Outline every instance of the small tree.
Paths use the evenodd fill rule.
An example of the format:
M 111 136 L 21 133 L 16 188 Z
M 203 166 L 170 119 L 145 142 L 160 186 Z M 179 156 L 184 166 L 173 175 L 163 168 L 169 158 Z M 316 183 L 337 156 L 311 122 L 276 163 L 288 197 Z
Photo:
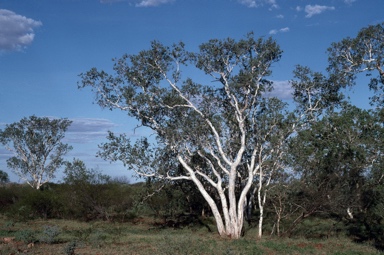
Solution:
M 7 173 L 1 170 L 0 171 L 0 184 L 8 183 L 9 181 L 9 177 Z
M 7 160 L 7 164 L 19 177 L 27 182 L 32 188 L 39 189 L 45 183 L 50 181 L 54 176 L 55 171 L 64 164 L 63 157 L 72 147 L 60 141 L 64 138 L 65 132 L 72 122 L 66 119 L 50 119 L 46 117 L 42 117 L 30 116 L 32 117 L 22 119 L 18 122 L 7 125 L 5 129 L 0 131 L 0 142 L 10 151 L 14 153 L 14 156 Z
M 87 169 L 85 163 L 82 161 L 78 159 L 74 159 L 73 162 L 66 162 L 65 166 L 64 175 L 65 173 L 64 182 L 71 185 L 97 184 L 104 184 L 109 182 L 111 178 L 110 176 L 102 174 L 101 172 L 94 169 Z
M 113 183 L 109 183 L 111 177 L 103 174 L 99 171 L 94 169 L 88 169 L 83 161 L 75 159 L 71 162 L 67 162 L 64 171 L 64 181 L 69 189 L 66 193 L 68 197 L 68 202 L 71 206 L 68 210 L 77 217 L 82 217 L 88 220 L 101 217 L 110 221 L 110 217 L 108 209 L 117 194 L 110 194 L 109 190 L 113 190 Z

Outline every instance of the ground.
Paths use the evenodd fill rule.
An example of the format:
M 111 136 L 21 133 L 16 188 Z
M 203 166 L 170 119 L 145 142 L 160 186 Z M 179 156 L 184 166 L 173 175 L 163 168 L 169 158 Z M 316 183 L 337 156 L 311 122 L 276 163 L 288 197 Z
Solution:
M 52 254 L 83 255 L 91 255 L 144 254 L 229 254 L 233 255 L 242 254 L 336 254 L 381 254 L 369 245 L 356 244 L 346 237 L 327 239 L 279 238 L 267 236 L 261 239 L 256 239 L 256 231 L 251 230 L 247 232 L 246 236 L 239 240 L 232 240 L 221 238 L 215 233 L 209 232 L 205 226 L 190 226 L 176 229 L 153 224 L 153 219 L 142 219 L 127 223 L 112 223 L 103 221 L 97 222 L 82 222 L 63 220 L 37 220 L 25 222 L 13 222 L 3 218 L 0 222 L 0 235 L 1 239 L 0 250 L 0 255 L 21 254 L 33 254 L 48 255 Z

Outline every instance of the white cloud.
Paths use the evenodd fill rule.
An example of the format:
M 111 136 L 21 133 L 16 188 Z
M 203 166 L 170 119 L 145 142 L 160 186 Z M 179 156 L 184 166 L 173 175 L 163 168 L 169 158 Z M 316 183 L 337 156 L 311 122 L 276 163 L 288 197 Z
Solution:
M 283 32 L 288 32 L 290 30 L 289 27 L 283 27 L 285 28 L 278 29 L 274 29 L 269 31 L 270 36 L 271 35 L 276 34 L 280 32 L 285 33 Z
M 0 9 L 0 51 L 17 51 L 21 50 L 30 44 L 31 44 L 34 39 L 35 34 L 33 29 L 42 25 L 42 22 L 31 19 L 17 14 L 12 11 L 4 9 Z
M 344 0 L 344 3 L 349 4 L 351 4 L 357 0 Z
M 239 0 L 239 3 L 246 6 L 250 8 L 253 8 L 258 6 L 255 0 Z
M 297 10 L 295 11 L 301 11 L 303 9 L 299 6 L 298 5 L 295 9 Z
M 284 17 L 284 15 L 280 14 L 281 15 L 277 15 L 276 18 L 283 19 Z
M 311 5 L 306 5 L 305 8 L 305 12 L 308 14 L 305 17 L 309 18 L 313 16 L 314 15 L 320 14 L 325 11 L 328 10 L 335 10 L 335 7 L 331 6 L 312 5 Z
M 107 119 L 91 118 L 77 118 L 75 119 L 70 119 L 73 121 L 67 132 L 66 139 L 67 142 L 78 143 L 85 143 L 102 138 L 106 137 L 109 130 L 117 126 L 116 124 Z
M 287 100 L 292 99 L 292 96 L 293 90 L 289 81 L 285 80 L 287 81 L 273 81 L 273 85 L 274 89 L 269 93 L 268 94 L 269 97 L 276 97 L 282 100 Z
M 276 2 L 276 0 L 268 0 L 266 1 L 268 5 L 269 3 L 271 6 L 271 8 L 277 8 L 275 9 L 279 8 L 279 7 Z
M 254 8 L 265 5 L 266 4 L 271 6 L 271 8 L 278 8 L 278 3 L 277 5 L 276 0 L 238 0 L 239 3 L 246 6 L 250 8 Z
M 278 32 L 278 30 L 274 29 L 272 30 L 270 30 L 269 33 L 271 35 L 277 34 Z
M 137 7 L 152 7 L 157 6 L 159 5 L 169 3 L 174 1 L 172 0 L 143 0 L 136 4 Z

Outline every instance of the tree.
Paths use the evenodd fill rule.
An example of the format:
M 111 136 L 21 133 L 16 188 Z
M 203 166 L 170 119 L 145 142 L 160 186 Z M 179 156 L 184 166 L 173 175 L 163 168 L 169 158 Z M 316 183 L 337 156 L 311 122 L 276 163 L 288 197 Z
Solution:
M 328 70 L 338 81 L 346 86 L 355 84 L 356 75 L 360 73 L 365 73 L 370 79 L 369 87 L 375 92 L 371 102 L 379 105 L 384 106 L 384 58 L 383 54 L 384 44 L 384 23 L 380 24 L 374 25 L 361 29 L 355 38 L 346 38 L 339 42 L 333 43 L 328 50 L 329 56 L 329 65 Z M 375 71 L 378 75 L 374 76 Z
M 0 171 L 0 184 L 8 183 L 9 181 L 9 177 L 7 173 L 1 170 Z
M 330 112 L 319 121 L 313 124 L 310 129 L 300 132 L 291 140 L 289 154 L 292 169 L 297 173 L 300 178 L 297 194 L 301 197 L 298 203 L 302 209 L 302 215 L 321 214 L 333 217 L 339 220 L 351 221 L 367 209 L 365 193 L 382 185 L 382 161 L 383 155 L 382 148 L 384 131 L 379 116 L 373 110 L 363 110 L 344 102 L 339 112 Z M 372 181 L 373 176 L 377 176 L 376 181 Z M 304 218 L 302 216 L 297 223 Z
M 338 89 L 355 85 L 358 74 L 365 73 L 370 79 L 369 86 L 374 91 L 374 95 L 371 99 L 371 105 L 376 104 L 377 109 L 365 110 L 352 106 L 346 99 L 334 109 L 330 108 L 321 115 L 318 121 L 310 123 L 307 129 L 301 130 L 293 136 L 290 142 L 287 157 L 290 161 L 289 165 L 299 178 L 290 184 L 290 194 L 294 193 L 288 204 L 293 203 L 298 206 L 293 210 L 299 214 L 285 234 L 291 234 L 295 227 L 304 219 L 312 215 L 325 215 L 347 222 L 352 235 L 359 238 L 374 239 L 382 245 L 383 219 L 382 207 L 383 157 L 383 113 L 384 99 L 383 95 L 384 81 L 383 63 L 384 35 L 383 23 L 361 29 L 355 38 L 347 38 L 337 43 L 333 43 L 329 49 L 328 86 L 336 85 L 334 93 L 329 95 L 340 102 L 343 98 Z M 275 208 L 278 220 L 284 208 L 280 205 L 281 197 L 278 193 L 277 202 L 272 201 Z M 301 97 L 305 100 L 310 100 L 310 98 Z M 381 238 L 371 238 L 378 235 Z
M 7 125 L 5 129 L 0 131 L 0 142 L 10 151 L 15 155 L 7 160 L 7 164 L 19 177 L 27 182 L 32 188 L 39 189 L 45 183 L 50 181 L 54 176 L 55 171 L 65 163 L 63 157 L 72 147 L 60 141 L 64 138 L 65 132 L 72 122 L 66 119 L 50 119 L 46 117 L 41 117 L 31 116 L 28 118 L 23 118 L 18 122 Z
M 75 159 L 71 162 L 66 162 L 64 173 L 64 181 L 69 190 L 66 194 L 68 195 L 68 203 L 72 205 L 68 210 L 77 217 L 81 217 L 90 220 L 98 218 L 102 218 L 108 220 L 112 220 L 108 210 L 114 200 L 113 196 L 117 197 L 117 194 L 109 194 L 108 190 L 112 188 L 113 184 L 109 183 L 111 177 L 103 174 L 99 171 L 95 169 L 87 169 L 85 163 L 79 159 Z
M 87 169 L 85 163 L 82 161 L 78 159 L 74 159 L 73 162 L 66 162 L 65 164 L 65 168 L 64 172 L 65 176 L 64 178 L 64 182 L 71 185 L 98 184 L 104 184 L 110 182 L 111 178 L 110 176 L 102 174 L 101 172 L 94 169 Z
M 264 202 L 262 186 L 268 183 L 274 170 L 278 169 L 285 142 L 295 130 L 306 122 L 315 118 L 330 101 L 328 97 L 322 95 L 333 94 L 331 89 L 337 92 L 337 88 L 331 87 L 323 75 L 311 72 L 308 68 L 298 67 L 296 74 L 297 80 L 291 84 L 295 90 L 294 97 L 298 107 L 296 112 L 288 112 L 286 104 L 280 100 L 269 96 L 274 86 L 273 82 L 266 78 L 272 74 L 271 67 L 280 59 L 282 51 L 273 39 L 254 39 L 251 33 L 246 38 L 238 41 L 229 38 L 223 40 L 213 39 L 201 45 L 198 53 L 187 52 L 183 43 L 175 44 L 171 47 L 165 46 L 158 42 L 152 42 L 150 49 L 134 55 L 125 55 L 120 59 L 115 60 L 115 76 L 94 68 L 80 75 L 82 80 L 78 87 L 90 87 L 94 89 L 97 103 L 102 107 L 123 110 L 155 133 L 154 139 L 142 138 L 132 141 L 124 135 L 115 136 L 112 132 L 108 135 L 109 142 L 102 145 L 100 154 L 103 158 L 111 160 L 120 160 L 139 175 L 175 181 L 180 180 L 192 181 L 207 202 L 215 219 L 219 235 L 238 239 L 242 233 L 247 197 L 252 187 L 256 185 L 262 206 Z M 191 71 L 189 64 L 193 65 L 200 74 L 199 79 L 207 78 L 212 82 L 208 85 L 203 85 L 189 78 L 182 79 L 182 70 L 186 72 Z

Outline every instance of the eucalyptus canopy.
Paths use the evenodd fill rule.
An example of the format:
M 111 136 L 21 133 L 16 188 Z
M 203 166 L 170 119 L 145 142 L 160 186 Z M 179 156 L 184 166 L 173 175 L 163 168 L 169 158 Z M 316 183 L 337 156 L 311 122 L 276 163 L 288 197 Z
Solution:
M 355 83 L 357 74 L 361 73 L 365 73 L 370 79 L 369 87 L 375 92 L 371 102 L 380 106 L 384 106 L 384 40 L 384 23 L 375 25 L 371 25 L 360 30 L 355 38 L 348 37 L 339 42 L 333 43 L 328 50 L 330 64 L 328 70 L 339 82 L 345 86 L 352 85 Z
M 280 60 L 282 51 L 273 39 L 255 39 L 251 33 L 245 38 L 237 41 L 229 38 L 221 40 L 213 39 L 201 44 L 198 52 L 188 52 L 183 43 L 166 46 L 158 42 L 152 42 L 150 49 L 142 51 L 135 55 L 126 55 L 119 59 L 115 60 L 114 71 L 112 75 L 94 68 L 80 75 L 82 79 L 80 87 L 92 87 L 99 105 L 106 108 L 123 110 L 154 132 L 154 139 L 142 138 L 134 142 L 124 135 L 117 136 L 112 133 L 108 135 L 109 142 L 101 145 L 100 156 L 113 161 L 118 159 L 141 176 L 153 177 L 175 181 L 180 180 L 189 180 L 193 182 L 209 205 L 215 218 L 219 234 L 233 238 L 240 238 L 244 220 L 244 211 L 248 204 L 247 198 L 253 186 L 258 193 L 260 212 L 265 202 L 265 194 L 262 188 L 270 182 L 274 172 L 282 169 L 281 160 L 287 140 L 298 127 L 302 127 L 306 122 L 314 120 L 331 101 L 336 99 L 338 89 L 328 82 L 328 78 L 305 67 L 298 67 L 295 73 L 296 80 L 291 84 L 294 90 L 293 97 L 297 106 L 296 111 L 288 112 L 286 103 L 279 99 L 270 96 L 274 88 L 273 80 L 267 78 L 272 74 L 272 66 Z M 195 78 L 183 77 L 192 73 Z M 214 196 L 208 191 L 215 190 Z M 262 211 L 260 217 L 262 225 Z
M 66 119 L 50 119 L 47 117 L 41 117 L 31 116 L 28 118 L 24 118 L 17 122 L 7 125 L 5 129 L 0 131 L 0 142 L 10 151 L 15 155 L 7 160 L 7 164 L 20 178 L 28 183 L 32 187 L 38 189 L 45 183 L 50 181 L 54 176 L 56 170 L 64 164 L 63 157 L 72 147 L 60 141 L 64 138 L 65 132 L 72 122 Z

